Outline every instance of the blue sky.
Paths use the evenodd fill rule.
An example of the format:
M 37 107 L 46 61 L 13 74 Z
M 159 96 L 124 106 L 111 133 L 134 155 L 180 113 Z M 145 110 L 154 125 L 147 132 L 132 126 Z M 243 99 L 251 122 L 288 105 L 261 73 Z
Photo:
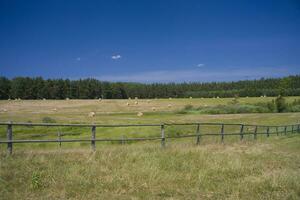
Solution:
M 300 0 L 212 0 L 202 1 L 184 0 L 180 1 L 172 0 L 104 1 L 56 0 L 30 1 L 0 0 L 0 75 L 11 78 L 17 76 L 42 76 L 46 78 L 68 78 L 75 79 L 91 77 L 111 81 L 164 82 L 201 81 L 226 81 L 267 77 L 278 77 L 282 76 L 300 74 Z

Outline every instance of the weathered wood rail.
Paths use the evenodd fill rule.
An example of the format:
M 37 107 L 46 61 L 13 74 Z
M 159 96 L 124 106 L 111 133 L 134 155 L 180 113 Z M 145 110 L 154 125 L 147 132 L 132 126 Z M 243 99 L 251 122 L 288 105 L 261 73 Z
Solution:
M 7 122 L 0 122 L 0 126 L 6 126 L 6 140 L 0 140 L 0 144 L 7 144 L 7 153 L 12 155 L 13 145 L 15 143 L 60 143 L 58 144 L 69 142 L 91 142 L 91 149 L 95 151 L 96 149 L 96 142 L 111 141 L 117 141 L 122 142 L 122 144 L 126 141 L 138 141 L 157 140 L 161 140 L 161 147 L 164 148 L 166 144 L 166 139 L 179 138 L 196 137 L 196 144 L 199 145 L 202 137 L 207 136 L 220 136 L 222 142 L 224 142 L 226 136 L 233 136 L 235 135 L 240 137 L 240 140 L 243 140 L 245 135 L 252 135 L 255 140 L 257 139 L 257 135 L 265 135 L 268 137 L 273 134 L 279 135 L 291 133 L 300 133 L 300 124 L 284 125 L 275 126 L 269 125 L 253 125 L 249 124 L 229 123 L 202 123 L 198 122 L 194 123 L 173 123 L 151 124 L 110 124 L 112 125 L 104 124 L 68 124 L 46 123 L 29 123 Z M 46 127 L 85 127 L 91 129 L 91 139 L 62 139 L 61 134 L 58 135 L 58 139 L 21 139 L 13 140 L 13 126 L 35 127 L 33 126 Z M 123 137 L 119 139 L 109 138 L 96 138 L 96 131 L 97 127 L 106 128 L 139 127 L 160 127 L 160 137 L 139 137 L 127 138 Z M 195 134 L 191 134 L 174 136 L 166 136 L 165 131 L 165 127 L 170 126 L 190 126 L 192 125 L 196 126 Z M 217 134 L 216 132 L 210 133 L 201 133 L 201 126 L 219 126 L 220 130 Z M 239 126 L 240 128 L 238 133 L 225 133 L 225 126 Z M 245 131 L 245 127 L 251 127 L 251 131 Z M 265 131 L 258 132 L 259 128 Z M 275 129 L 275 131 L 270 131 L 271 128 Z

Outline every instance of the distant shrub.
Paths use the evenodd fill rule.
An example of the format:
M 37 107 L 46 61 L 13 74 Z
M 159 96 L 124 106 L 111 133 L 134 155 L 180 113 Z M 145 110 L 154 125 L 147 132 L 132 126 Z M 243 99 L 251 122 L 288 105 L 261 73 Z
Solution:
M 291 104 L 291 106 L 300 105 L 300 99 L 295 99 Z
M 300 105 L 293 105 L 295 106 L 290 106 L 288 109 L 289 112 L 300 112 Z
M 200 114 L 227 114 L 250 113 L 262 113 L 285 112 L 300 112 L 300 99 L 296 100 L 289 104 L 285 102 L 285 100 L 281 95 L 274 100 L 267 102 L 261 102 L 253 104 L 240 104 L 238 101 L 238 97 L 236 97 L 230 102 L 226 105 L 208 106 L 193 107 L 192 105 L 185 105 L 183 109 L 176 112 L 178 114 L 185 114 L 189 113 Z
M 177 110 L 176 114 L 187 114 L 189 112 L 183 109 L 178 111 Z
M 287 105 L 284 98 L 285 97 L 279 96 L 275 99 L 275 103 L 277 111 L 278 112 L 280 113 L 286 111 L 287 109 Z
M 272 111 L 270 112 L 275 112 L 276 108 L 276 106 L 274 102 L 274 100 L 271 101 L 273 102 L 268 102 L 267 105 L 268 110 Z
M 204 108 L 199 109 L 199 112 L 205 114 L 229 114 L 246 113 L 259 113 L 270 112 L 266 107 L 254 105 L 247 105 L 249 104 L 243 105 L 235 105 L 231 104 L 233 105 L 219 105 L 214 107 L 210 107 Z
M 192 105 L 188 104 L 184 106 L 184 110 L 192 110 L 194 107 Z
M 43 117 L 42 122 L 45 123 L 56 123 L 56 120 L 50 117 Z

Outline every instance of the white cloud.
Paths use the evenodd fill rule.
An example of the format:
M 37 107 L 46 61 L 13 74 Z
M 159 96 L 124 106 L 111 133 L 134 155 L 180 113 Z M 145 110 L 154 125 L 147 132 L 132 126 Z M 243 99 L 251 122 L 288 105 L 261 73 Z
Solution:
M 206 65 L 201 63 L 196 65 L 198 66 L 196 67 L 204 67 Z
M 222 81 L 226 81 L 245 80 L 245 76 L 247 76 L 247 79 L 258 79 L 262 77 L 276 77 L 285 76 L 290 74 L 290 72 L 283 73 L 280 68 L 266 67 L 262 67 L 260 68 L 256 68 L 256 70 L 249 69 L 229 68 L 216 70 L 214 69 L 206 69 L 199 71 L 198 69 L 178 70 L 165 70 L 151 71 L 143 72 L 129 73 L 122 75 L 106 75 L 95 77 L 100 80 L 107 81 L 135 82 L 142 82 L 146 83 L 157 82 L 199 82 Z
M 117 60 L 121 58 L 121 55 L 118 54 L 116 55 L 111 56 L 111 57 L 113 60 Z

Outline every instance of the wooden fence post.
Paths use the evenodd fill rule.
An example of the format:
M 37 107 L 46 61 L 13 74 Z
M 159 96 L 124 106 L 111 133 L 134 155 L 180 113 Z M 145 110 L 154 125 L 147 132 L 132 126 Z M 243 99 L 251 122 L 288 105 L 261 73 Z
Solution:
M 13 138 L 12 126 L 12 122 L 9 122 L 11 123 L 7 125 L 7 141 L 11 141 Z M 8 142 L 7 145 L 8 156 L 9 155 L 13 154 L 12 153 L 13 144 L 12 142 Z
M 244 128 L 244 125 L 242 123 L 240 130 L 240 140 L 243 140 L 243 136 L 244 136 L 243 132 Z
M 92 150 L 95 151 L 96 149 L 95 143 L 96 135 L 96 126 L 92 126 L 92 134 L 91 138 L 92 136 L 91 144 Z
M 267 134 L 266 132 L 267 136 L 268 137 L 269 137 L 269 133 L 270 129 L 269 131 L 269 125 L 267 128 Z
M 165 146 L 165 137 L 164 124 L 162 124 L 161 127 L 161 147 L 164 148 Z
M 61 142 L 61 133 L 62 132 L 58 131 L 58 138 L 59 142 L 59 146 L 60 148 L 62 143 Z
M 200 143 L 200 125 L 198 122 L 197 127 L 196 133 L 197 137 L 196 144 L 199 145 Z
M 124 145 L 125 143 L 125 137 L 126 136 L 122 135 L 121 140 L 121 144 Z
M 257 138 L 257 131 L 258 127 L 256 126 L 255 125 L 254 136 L 255 141 Z
M 224 140 L 224 124 L 222 124 L 221 127 L 221 141 L 223 144 Z
M 287 132 L 287 126 L 285 126 L 284 129 L 284 133 L 286 136 Z

